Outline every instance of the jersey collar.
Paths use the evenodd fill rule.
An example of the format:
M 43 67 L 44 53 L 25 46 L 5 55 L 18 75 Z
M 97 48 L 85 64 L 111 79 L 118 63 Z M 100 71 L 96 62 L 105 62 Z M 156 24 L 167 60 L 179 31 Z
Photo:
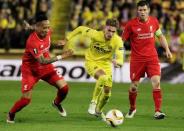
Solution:
M 41 41 L 41 42 L 45 40 L 39 38 L 36 32 L 34 32 L 35 37 L 40 41 Z
M 139 24 L 145 24 L 149 23 L 150 19 L 150 16 L 149 16 L 147 21 L 145 22 L 141 22 L 139 17 L 137 17 L 137 20 Z

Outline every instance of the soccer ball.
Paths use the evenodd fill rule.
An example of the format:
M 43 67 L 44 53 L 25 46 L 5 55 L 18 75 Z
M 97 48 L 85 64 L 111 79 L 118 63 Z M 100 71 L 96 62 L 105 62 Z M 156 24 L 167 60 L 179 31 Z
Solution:
M 111 126 L 114 127 L 115 127 L 122 124 L 124 121 L 124 117 L 122 112 L 116 109 L 111 109 L 111 110 L 107 112 L 106 117 L 106 123 Z

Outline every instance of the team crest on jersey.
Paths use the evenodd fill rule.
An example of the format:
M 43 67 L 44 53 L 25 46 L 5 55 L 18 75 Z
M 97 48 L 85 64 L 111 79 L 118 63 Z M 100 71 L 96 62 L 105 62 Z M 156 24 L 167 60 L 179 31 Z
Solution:
M 153 26 L 151 24 L 150 29 L 151 32 L 153 30 Z
M 36 48 L 33 49 L 34 54 L 38 54 L 38 52 Z
M 137 28 L 137 31 L 141 31 L 141 28 Z
M 42 49 L 44 46 L 45 45 L 41 45 L 40 48 Z

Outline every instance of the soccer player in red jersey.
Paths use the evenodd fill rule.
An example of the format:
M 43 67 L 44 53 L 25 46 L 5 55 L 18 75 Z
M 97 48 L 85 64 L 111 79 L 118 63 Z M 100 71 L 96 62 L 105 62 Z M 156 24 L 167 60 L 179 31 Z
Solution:
M 130 86 L 129 93 L 130 109 L 128 113 L 126 115 L 127 118 L 133 118 L 133 117 L 136 112 L 136 106 L 137 88 L 139 81 L 142 76 L 143 78 L 146 72 L 148 78 L 150 78 L 153 90 L 153 96 L 155 107 L 155 113 L 154 115 L 155 119 L 163 119 L 165 116 L 165 114 L 161 112 L 162 94 L 161 96 L 160 77 L 161 73 L 160 68 L 159 61 L 157 53 L 155 46 L 155 36 L 157 36 L 159 40 L 160 43 L 165 50 L 165 55 L 166 53 L 167 58 L 171 58 L 172 56 L 166 40 L 159 27 L 159 25 L 158 20 L 154 17 L 149 16 L 150 9 L 149 4 L 147 1 L 143 0 L 137 3 L 137 11 L 138 17 L 135 18 L 129 21 L 125 27 L 122 37 L 124 41 L 130 40 L 131 50 L 130 71 L 131 84 Z
M 61 75 L 57 74 L 57 72 L 53 65 L 51 63 L 56 62 L 54 61 L 59 61 L 64 58 L 71 56 L 74 53 L 70 50 L 68 50 L 62 53 L 62 54 L 55 57 L 49 57 L 50 39 L 51 33 L 50 28 L 50 24 L 48 19 L 47 16 L 43 15 L 39 15 L 36 19 L 35 29 L 34 30 L 29 36 L 26 43 L 26 47 L 22 60 L 22 65 L 21 69 L 22 75 L 22 95 L 20 99 L 16 102 L 10 110 L 7 117 L 7 123 L 14 123 L 15 115 L 15 114 L 29 104 L 31 100 L 32 96 L 32 94 L 33 86 L 41 79 L 47 82 L 51 85 L 57 88 L 57 93 L 56 97 L 53 101 L 52 105 L 58 110 L 60 115 L 62 116 L 66 116 L 67 115 L 65 110 L 64 109 L 61 105 L 61 103 L 65 98 L 67 94 L 69 89 L 68 85 L 64 79 Z

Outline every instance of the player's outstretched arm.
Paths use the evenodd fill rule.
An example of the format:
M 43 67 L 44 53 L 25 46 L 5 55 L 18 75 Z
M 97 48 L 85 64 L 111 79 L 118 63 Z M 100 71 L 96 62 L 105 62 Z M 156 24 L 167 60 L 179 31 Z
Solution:
M 65 40 L 58 40 L 57 42 L 53 43 L 52 44 L 53 47 L 58 48 L 64 48 L 65 45 L 66 47 L 67 40 L 63 39 Z
M 87 37 L 92 38 L 94 38 L 98 36 L 98 35 L 97 31 L 88 27 L 84 26 L 80 26 L 78 27 L 67 35 L 66 38 L 68 40 L 70 40 L 77 35 L 80 34 Z
M 73 50 L 67 50 L 62 53 L 62 54 L 55 57 L 49 58 L 45 58 L 42 53 L 40 56 L 36 59 L 40 62 L 38 63 L 45 64 L 49 64 L 60 60 L 68 57 L 73 55 Z
M 63 54 L 61 55 L 62 57 L 62 59 L 69 57 L 73 55 L 73 50 L 69 49 L 67 50 L 61 53 Z
M 63 40 L 58 40 L 56 44 L 56 46 L 61 46 L 62 48 L 65 44 L 66 46 L 67 41 L 65 39 Z

